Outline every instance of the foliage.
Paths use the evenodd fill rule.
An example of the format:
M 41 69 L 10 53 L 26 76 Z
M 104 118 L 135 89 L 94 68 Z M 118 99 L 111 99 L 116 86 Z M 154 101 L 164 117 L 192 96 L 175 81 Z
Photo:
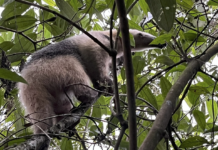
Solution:
M 155 44 L 167 42 L 167 47 L 163 49 L 153 49 L 133 54 L 132 58 L 133 62 L 136 97 L 137 135 L 137 147 L 140 147 L 147 135 L 170 89 L 181 75 L 191 60 L 196 59 L 203 55 L 209 47 L 213 45 L 217 38 L 217 24 L 218 0 L 203 1 L 199 0 L 146 0 L 125 0 L 126 9 L 130 9 L 128 15 L 129 27 L 150 33 L 157 37 L 152 43 Z M 25 125 L 25 116 L 17 101 L 18 94 L 14 82 L 25 82 L 25 80 L 18 75 L 20 69 L 31 54 L 35 51 L 47 45 L 81 33 L 76 27 L 71 25 L 66 19 L 40 8 L 11 0 L 0 0 L 0 6 L 5 9 L 1 12 L 0 25 L 0 39 L 1 61 L 0 76 L 1 80 L 0 101 L 0 142 L 0 150 L 12 145 L 21 143 L 29 138 L 31 134 L 29 129 Z M 212 57 L 198 72 L 193 79 L 190 78 L 190 86 L 186 85 L 187 90 L 183 89 L 182 93 L 177 100 L 178 109 L 172 116 L 172 123 L 167 126 L 174 132 L 168 132 L 173 138 L 166 139 L 167 143 L 163 140 L 157 145 L 156 149 L 162 150 L 170 148 L 197 148 L 201 150 L 216 148 L 218 147 L 217 141 L 217 101 L 218 91 L 217 83 L 218 79 L 217 74 L 218 69 L 217 65 L 216 57 Z M 68 139 L 66 133 L 60 133 L 61 140 L 54 139 L 52 147 L 58 146 L 62 149 L 80 149 L 85 144 L 86 148 L 99 147 L 104 147 L 112 149 L 116 143 L 121 130 L 121 126 L 119 120 L 113 116 L 109 108 L 111 97 L 105 96 L 101 96 L 98 101 L 85 115 L 77 126 L 77 133 Z M 28 0 L 27 1 L 51 10 L 58 13 L 74 22 L 86 31 L 97 30 L 108 30 L 111 26 L 110 21 L 111 13 L 113 10 L 113 1 L 108 0 Z M 120 73 L 118 76 L 120 99 L 122 114 L 125 120 L 128 120 L 128 114 L 126 94 L 126 80 L 125 69 L 122 65 L 119 69 Z M 119 146 L 122 149 L 128 149 L 128 141 L 129 131 L 127 128 Z M 119 22 L 117 10 L 114 10 L 113 23 L 114 28 L 119 29 Z M 151 19 L 150 11 L 154 17 Z M 131 44 L 135 42 L 131 38 Z M 4 143 L 6 139 L 10 142 Z

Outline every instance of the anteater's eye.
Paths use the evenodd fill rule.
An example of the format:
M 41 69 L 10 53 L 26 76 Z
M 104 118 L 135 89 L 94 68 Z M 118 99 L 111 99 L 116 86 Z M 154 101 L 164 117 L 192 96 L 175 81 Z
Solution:
M 142 33 L 138 33 L 138 36 L 143 37 L 143 34 Z

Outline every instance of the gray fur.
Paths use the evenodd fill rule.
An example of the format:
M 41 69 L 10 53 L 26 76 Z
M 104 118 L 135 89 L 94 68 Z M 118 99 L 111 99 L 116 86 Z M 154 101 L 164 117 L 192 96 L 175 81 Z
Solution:
M 73 108 L 67 96 L 71 97 L 75 97 L 82 102 L 89 102 L 97 97 L 98 93 L 83 85 L 92 86 L 99 88 L 100 83 L 112 85 L 112 81 L 109 76 L 111 59 L 107 52 L 106 52 L 97 44 L 84 34 L 71 37 L 55 44 L 52 44 L 34 53 L 30 61 L 26 65 L 20 73 L 29 84 L 18 83 L 19 93 L 19 98 L 25 109 L 26 114 L 28 114 L 29 121 L 33 123 L 34 133 L 40 133 L 58 122 L 62 117 L 55 116 L 67 113 Z M 130 30 L 130 32 L 134 37 L 137 45 L 131 51 L 139 51 L 149 47 L 149 43 L 155 38 L 152 35 L 135 30 Z M 94 31 L 89 33 L 91 34 L 109 48 L 110 46 L 109 31 Z M 123 53 L 121 40 L 119 40 L 117 51 L 118 53 L 117 58 L 121 57 Z M 117 31 L 113 29 L 113 42 L 116 39 Z M 46 118 L 54 116 L 51 120 Z M 139 33 L 143 35 L 139 37 Z M 81 85 L 74 85 L 76 84 L 83 84 Z

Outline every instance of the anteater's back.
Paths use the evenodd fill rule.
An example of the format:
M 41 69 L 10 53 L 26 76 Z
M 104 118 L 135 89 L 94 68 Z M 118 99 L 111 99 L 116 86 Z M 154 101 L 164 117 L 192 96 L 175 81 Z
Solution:
M 22 77 L 29 83 L 27 84 L 20 83 L 18 84 L 20 100 L 25 108 L 26 112 L 31 123 L 38 123 L 33 125 L 34 133 L 40 133 L 58 122 L 63 117 L 58 117 L 55 115 L 60 115 L 65 113 L 69 113 L 72 106 L 69 99 L 66 95 L 66 92 L 69 97 L 75 96 L 80 97 L 84 95 L 90 95 L 94 92 L 87 89 L 80 85 L 72 85 L 75 84 L 82 84 L 86 85 L 91 86 L 91 82 L 82 64 L 79 52 L 76 45 L 74 45 L 67 39 L 63 41 L 56 44 L 50 45 L 38 51 L 32 55 L 32 59 L 26 65 L 21 72 Z M 49 120 L 48 117 L 53 117 Z M 84 102 L 86 99 L 84 97 Z

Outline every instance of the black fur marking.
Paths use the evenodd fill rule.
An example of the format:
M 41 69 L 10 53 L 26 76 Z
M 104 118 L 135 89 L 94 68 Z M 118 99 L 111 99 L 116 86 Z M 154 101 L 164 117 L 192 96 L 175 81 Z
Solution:
M 49 45 L 45 47 L 40 50 L 39 50 L 32 54 L 30 61 L 26 64 L 26 66 L 32 63 L 37 60 L 42 59 L 40 58 L 45 58 L 50 59 L 54 58 L 58 56 L 67 55 L 72 55 L 78 59 L 81 63 L 81 55 L 79 51 L 78 46 L 73 44 L 72 43 L 69 39 L 67 39 L 60 42 L 53 44 Z
M 104 34 L 102 34 L 104 37 L 110 41 L 110 37 Z M 112 43 L 114 46 L 114 41 L 112 39 Z

